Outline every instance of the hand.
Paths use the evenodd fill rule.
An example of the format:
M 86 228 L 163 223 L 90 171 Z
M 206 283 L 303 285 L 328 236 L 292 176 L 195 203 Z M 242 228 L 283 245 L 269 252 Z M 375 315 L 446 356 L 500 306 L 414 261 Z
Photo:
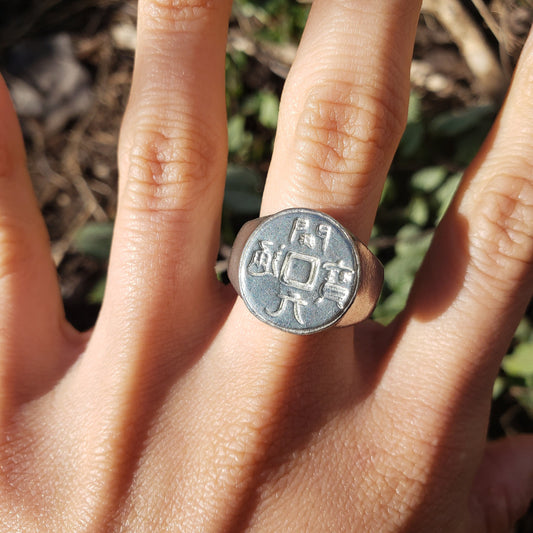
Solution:
M 226 159 L 224 80 L 225 41 L 231 6 L 228 0 L 139 0 L 138 45 L 132 91 L 121 134 L 119 206 L 105 298 L 96 327 L 90 334 L 78 334 L 66 323 L 46 235 L 24 165 L 23 144 L 5 86 L 0 89 L 0 408 L 0 522 L 2 531 L 259 531 L 456 532 L 507 531 L 533 496 L 533 438 L 525 436 L 487 446 L 485 438 L 492 385 L 502 358 L 533 288 L 533 39 L 526 45 L 505 108 L 439 228 L 404 313 L 388 328 L 370 322 L 305 337 L 283 333 L 255 320 L 230 288 L 217 283 L 213 270 L 217 251 Z M 276 145 L 264 195 L 263 215 L 294 206 L 320 209 L 335 217 L 363 241 L 368 239 L 385 177 L 405 122 L 409 88 L 409 68 L 420 2 L 403 0 L 378 1 L 316 0 L 282 100 Z

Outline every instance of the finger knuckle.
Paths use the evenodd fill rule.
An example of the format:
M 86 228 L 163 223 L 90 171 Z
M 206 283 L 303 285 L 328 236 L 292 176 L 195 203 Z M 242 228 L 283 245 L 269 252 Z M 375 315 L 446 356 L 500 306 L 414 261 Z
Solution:
M 151 0 L 141 4 L 141 14 L 145 15 L 145 19 L 150 26 L 155 26 L 159 28 L 163 26 L 175 28 L 184 24 L 197 21 L 202 20 L 214 10 L 216 4 L 215 0 Z
M 137 132 L 128 154 L 127 180 L 125 201 L 128 208 L 138 211 L 146 211 L 155 215 L 159 214 L 186 213 L 196 207 L 212 181 L 214 164 L 216 159 L 214 143 L 210 141 L 207 135 L 202 136 L 199 132 L 187 128 L 170 134 L 160 129 L 145 129 Z
M 472 254 L 475 266 L 494 282 L 520 281 L 533 265 L 533 180 L 508 171 L 491 180 L 477 198 L 476 214 L 474 215 L 471 240 L 474 250 Z
M 354 188 L 366 189 L 375 185 L 374 177 L 388 164 L 392 146 L 398 142 L 403 128 L 404 119 L 400 108 L 391 104 L 388 89 L 356 91 L 351 84 L 338 82 L 317 88 L 311 92 L 306 101 L 296 129 L 297 180 L 302 181 L 302 189 L 320 190 L 322 194 L 327 193 L 343 196 L 353 194 Z M 352 179 L 357 175 L 357 181 Z

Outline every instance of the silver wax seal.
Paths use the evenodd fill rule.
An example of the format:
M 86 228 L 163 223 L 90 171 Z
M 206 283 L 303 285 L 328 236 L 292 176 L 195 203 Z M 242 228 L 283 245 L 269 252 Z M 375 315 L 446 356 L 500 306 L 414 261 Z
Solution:
M 360 276 L 360 258 L 352 237 L 340 224 L 331 217 L 318 211 L 299 208 L 285 210 L 262 220 L 247 240 L 240 256 L 238 278 L 241 296 L 249 309 L 258 319 L 284 331 L 300 334 L 311 334 L 327 328 L 339 321 L 353 303 L 358 289 Z

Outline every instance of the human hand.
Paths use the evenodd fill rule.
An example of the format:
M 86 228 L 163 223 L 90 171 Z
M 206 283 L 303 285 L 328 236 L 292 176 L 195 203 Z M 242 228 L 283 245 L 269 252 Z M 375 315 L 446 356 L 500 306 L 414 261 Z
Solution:
M 121 134 L 119 206 L 105 298 L 96 327 L 90 334 L 77 334 L 66 324 L 46 234 L 24 166 L 23 145 L 5 87 L 0 90 L 0 295 L 0 522 L 2 531 L 380 531 L 505 532 L 526 507 L 533 493 L 533 439 L 525 436 L 486 446 L 485 437 L 492 386 L 499 364 L 532 291 L 533 165 L 533 40 L 527 43 L 505 108 L 439 228 L 405 311 L 389 328 L 370 322 L 300 338 L 274 329 L 254 319 L 230 287 L 221 286 L 214 277 L 226 159 L 224 59 L 229 0 L 140 0 L 138 45 L 132 91 Z M 316 0 L 282 102 L 275 151 L 264 196 L 263 215 L 293 206 L 315 208 L 331 214 L 362 240 L 368 239 L 385 177 L 404 125 L 409 91 L 409 67 L 420 2 Z

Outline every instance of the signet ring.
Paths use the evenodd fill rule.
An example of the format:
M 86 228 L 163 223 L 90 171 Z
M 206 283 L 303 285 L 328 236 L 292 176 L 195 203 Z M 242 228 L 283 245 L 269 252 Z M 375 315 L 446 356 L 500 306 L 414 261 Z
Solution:
M 247 222 L 241 229 L 235 240 L 228 266 L 228 278 L 253 315 L 263 322 L 287 332 L 303 335 L 315 333 L 333 326 L 349 326 L 369 318 L 376 305 L 383 285 L 383 266 L 370 250 L 332 217 L 319 211 L 303 208 L 293 208 Z

